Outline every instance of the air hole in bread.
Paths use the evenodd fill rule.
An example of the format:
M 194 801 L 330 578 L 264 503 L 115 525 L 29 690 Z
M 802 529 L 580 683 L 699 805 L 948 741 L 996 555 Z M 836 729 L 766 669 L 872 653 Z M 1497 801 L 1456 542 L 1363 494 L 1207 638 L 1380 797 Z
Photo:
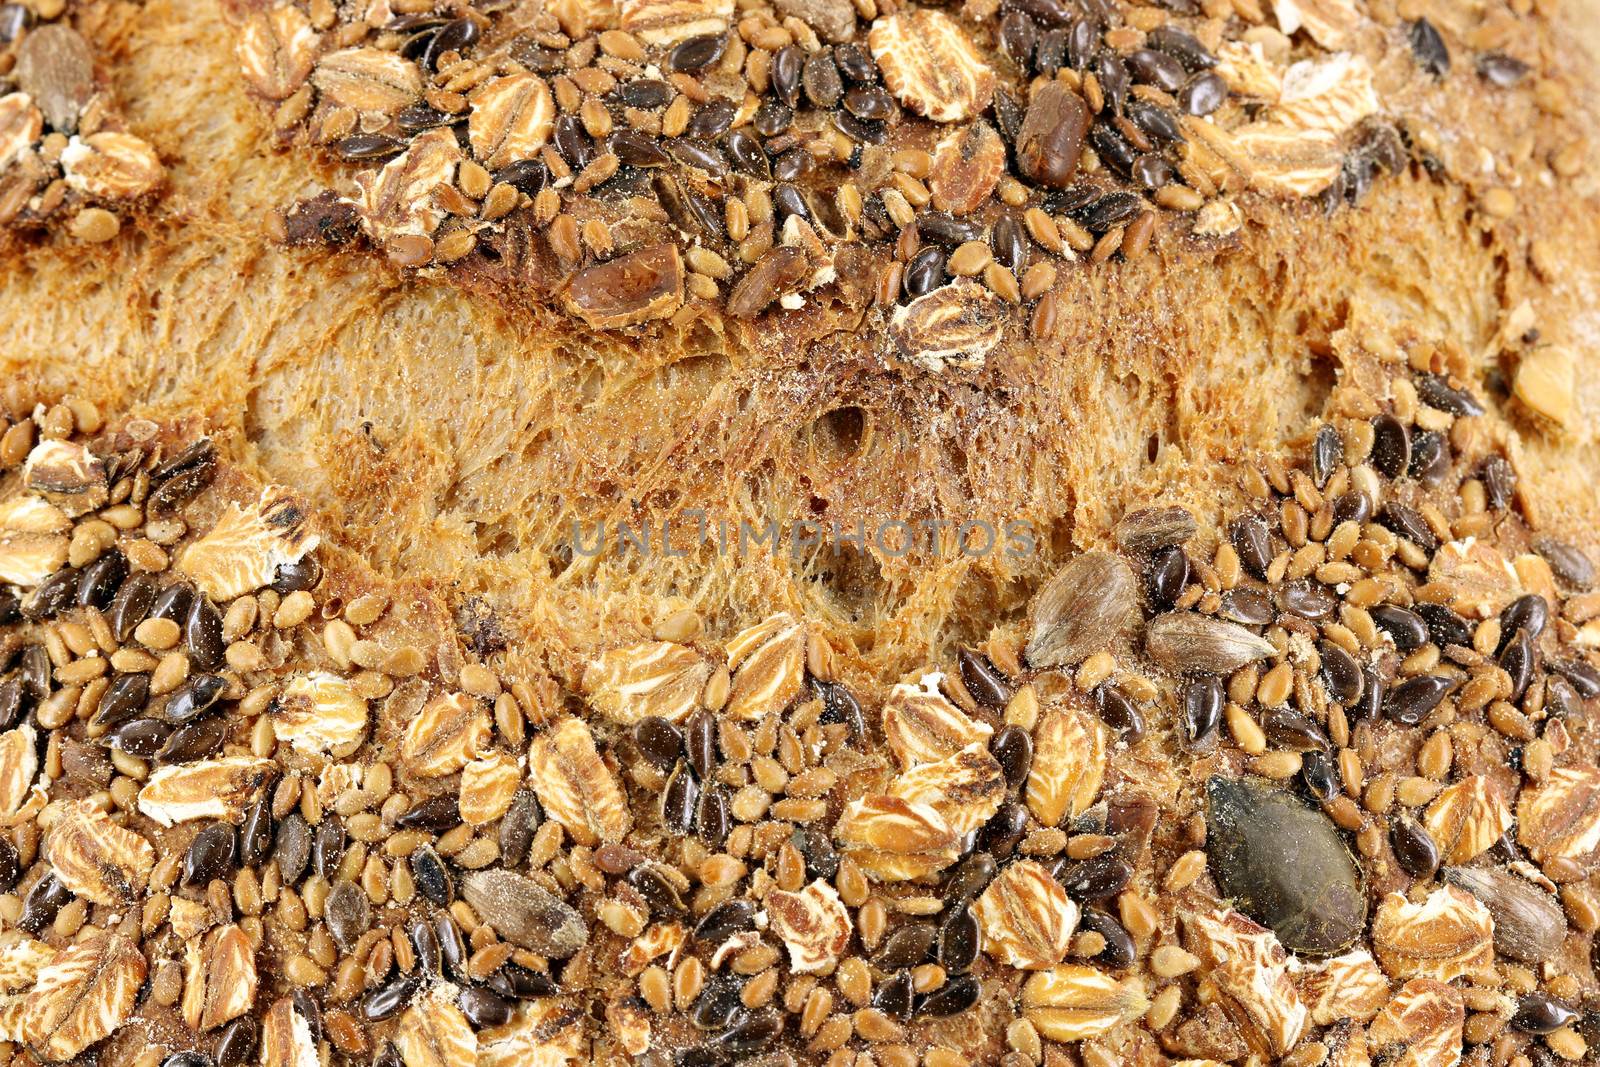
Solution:
M 878 562 L 871 554 L 846 541 L 828 546 L 828 550 L 816 556 L 808 575 L 826 595 L 831 608 L 841 616 L 869 628 L 877 619 L 893 614 L 896 606 L 890 585 L 882 575 Z
M 521 547 L 514 524 L 511 520 L 501 520 L 479 525 L 476 531 L 477 552 L 481 557 L 502 558 L 515 552 Z
M 1333 358 L 1313 357 L 1310 361 L 1304 379 L 1304 401 L 1303 412 L 1306 417 L 1320 419 L 1326 414 L 1329 399 L 1337 382 L 1337 367 Z
M 847 406 L 830 411 L 818 418 L 814 424 L 816 445 L 819 460 L 830 465 L 851 459 L 860 451 L 870 430 L 870 424 L 864 412 L 859 407 Z

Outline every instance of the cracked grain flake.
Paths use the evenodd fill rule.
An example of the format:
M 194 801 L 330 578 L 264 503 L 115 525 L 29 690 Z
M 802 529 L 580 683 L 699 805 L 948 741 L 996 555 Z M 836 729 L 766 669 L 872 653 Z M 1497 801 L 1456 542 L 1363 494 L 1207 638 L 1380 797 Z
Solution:
M 970 118 L 987 108 L 995 88 L 995 76 L 958 22 L 941 11 L 919 8 L 889 15 L 875 21 L 868 35 L 869 48 L 880 69 L 885 83 L 902 104 L 936 122 L 959 122 Z

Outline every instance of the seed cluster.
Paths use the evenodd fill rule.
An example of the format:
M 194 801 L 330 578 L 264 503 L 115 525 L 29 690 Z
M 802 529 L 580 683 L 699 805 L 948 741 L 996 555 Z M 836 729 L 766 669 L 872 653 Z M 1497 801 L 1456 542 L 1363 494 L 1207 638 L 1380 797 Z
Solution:
M 0 4 L 0 225 L 29 229 L 60 226 L 78 240 L 94 243 L 109 241 L 120 231 L 122 213 L 155 192 L 164 181 L 164 168 L 151 146 L 125 129 L 125 123 L 99 72 L 90 46 L 71 24 L 71 11 L 65 0 Z
M 1586 962 L 1599 921 L 1600 772 L 1594 770 L 1600 604 L 1588 555 L 1546 535 L 1451 353 L 1417 341 L 1385 402 L 1341 386 L 1303 456 L 1241 465 L 1247 508 L 1217 524 L 1158 502 L 1123 516 L 1112 548 L 1079 554 L 1033 598 L 1027 632 L 956 650 L 949 670 L 897 685 L 870 707 L 837 678 L 837 654 L 820 630 L 782 613 L 715 641 L 690 611 L 662 617 L 647 640 L 603 650 L 566 684 L 501 674 L 505 638 L 471 606 L 442 653 L 395 619 L 389 595 L 317 564 L 317 536 L 287 490 L 246 486 L 213 445 L 137 420 L 109 427 L 86 402 L 44 407 L 0 434 L 0 816 L 0 1046 L 15 1064 L 59 1062 L 97 1048 L 102 1061 L 185 1067 L 348 1063 L 464 1067 L 630 1055 L 661 1063 L 904 1064 L 1107 1062 L 1135 1054 L 1245 1063 L 1262 1048 L 1290 1063 L 1336 1062 L 1351 1049 L 1429 1048 L 1453 1056 L 1581 1058 L 1600 1035 Z
M 1359 199 L 1379 173 L 1407 168 L 1415 146 L 1383 117 L 1365 60 L 1337 49 L 1348 41 L 1315 21 L 1293 39 L 1259 24 L 1261 12 L 1191 5 L 1127 6 L 1107 0 L 1005 0 L 949 13 L 873 0 L 720 3 L 713 0 L 629 0 L 614 7 L 570 0 L 529 21 L 486 6 L 452 18 L 425 4 L 393 4 L 393 19 L 377 27 L 324 1 L 253 12 L 239 27 L 246 80 L 275 107 L 279 137 L 316 143 L 354 168 L 356 192 L 327 193 L 288 212 L 284 235 L 292 242 L 348 240 L 361 231 L 405 267 L 471 262 L 515 265 L 530 278 L 561 276 L 568 309 L 592 325 L 615 328 L 673 316 L 687 305 L 711 303 L 742 319 L 820 298 L 875 301 L 889 310 L 970 278 L 970 289 L 1009 305 L 1029 303 L 1033 331 L 1048 335 L 1056 317 L 1052 293 L 1067 263 L 1145 256 L 1164 218 L 1185 216 L 1199 237 L 1228 235 L 1241 224 L 1230 195 L 1246 187 L 1319 199 L 1327 210 Z M 1448 71 L 1449 46 L 1425 18 L 1394 34 L 1414 43 L 1419 79 Z M 1492 85 L 1515 86 L 1528 68 L 1497 52 L 1482 57 L 1482 77 Z M 1339 0 L 1328 13 L 1359 25 L 1362 16 Z

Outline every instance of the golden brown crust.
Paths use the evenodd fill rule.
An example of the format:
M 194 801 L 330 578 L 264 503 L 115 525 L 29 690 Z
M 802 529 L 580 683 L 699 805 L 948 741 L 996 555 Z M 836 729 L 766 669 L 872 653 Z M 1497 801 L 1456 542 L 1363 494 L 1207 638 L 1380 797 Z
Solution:
M 824 978 L 854 1050 L 957 1048 L 970 1063 L 1279 1057 L 1314 1036 L 1342 1063 L 1360 1050 L 1573 1049 L 1505 1027 L 1517 995 L 1539 989 L 1591 1010 L 1594 857 L 1570 844 L 1584 789 L 1592 789 L 1593 739 L 1574 729 L 1542 785 L 1525 770 L 1530 741 L 1558 745 L 1552 717 L 1523 705 L 1462 710 L 1462 721 L 1335 742 L 1345 789 L 1327 815 L 1356 847 L 1368 882 L 1371 960 L 1312 962 L 1298 973 L 1256 921 L 1206 910 L 1223 896 L 1196 818 L 1209 774 L 1294 773 L 1300 754 L 1249 698 L 1284 682 L 1266 663 L 1233 672 L 1215 750 L 1184 745 L 1176 681 L 1146 657 L 1151 612 L 1117 634 L 1100 634 L 1151 735 L 1107 747 L 1088 691 L 1102 662 L 1030 672 L 1025 647 L 1043 609 L 1034 597 L 1069 560 L 1115 552 L 1139 569 L 1151 546 L 1120 544 L 1116 524 L 1151 504 L 1181 504 L 1198 520 L 1188 549 L 1196 568 L 1239 564 L 1226 523 L 1261 510 L 1275 533 L 1314 521 L 1307 455 L 1325 424 L 1342 432 L 1351 460 L 1374 415 L 1439 429 L 1450 446 L 1446 488 L 1404 498 L 1438 505 L 1455 536 L 1433 569 L 1397 570 L 1396 598 L 1413 598 L 1422 578 L 1488 619 L 1504 607 L 1509 588 L 1482 577 L 1480 542 L 1512 561 L 1553 537 L 1600 559 L 1600 501 L 1586 488 L 1600 465 L 1592 309 L 1600 234 L 1586 148 L 1568 148 L 1592 107 L 1576 48 L 1557 44 L 1579 15 L 1429 12 L 1453 41 L 1505 48 L 1531 61 L 1541 75 L 1512 93 L 1492 92 L 1459 69 L 1443 89 L 1406 97 L 1414 60 L 1403 52 L 1378 58 L 1392 107 L 1446 132 L 1429 148 L 1441 165 L 1378 178 L 1360 204 L 1328 214 L 1314 202 L 1240 192 L 1217 237 L 1176 216 L 1156 229 L 1148 255 L 1061 266 L 1051 321 L 1030 338 L 1019 316 L 980 365 L 930 368 L 896 346 L 869 254 L 840 257 L 837 284 L 751 323 L 690 300 L 682 314 L 633 330 L 629 311 L 588 303 L 531 235 L 522 258 L 471 260 L 444 273 L 399 269 L 361 246 L 283 248 L 271 217 L 343 176 L 313 153 L 276 151 L 213 5 L 152 1 L 73 8 L 77 27 L 103 53 L 132 127 L 171 165 L 167 192 L 94 250 L 59 232 L 9 237 L 0 271 L 7 423 L 89 399 L 123 429 L 129 418 L 159 422 L 166 454 L 207 435 L 224 460 L 215 486 L 188 509 L 196 534 L 270 483 L 290 487 L 321 535 L 314 670 L 389 677 L 394 687 L 358 752 L 392 760 L 402 790 L 419 801 L 473 783 L 473 826 L 500 819 L 505 764 L 537 752 L 546 825 L 562 824 L 568 842 L 618 845 L 599 892 L 574 891 L 595 942 L 571 974 L 608 1029 L 569 1014 L 544 1019 L 538 1043 L 626 1049 L 645 1013 L 659 1050 L 702 1038 L 681 1012 L 640 1010 L 673 948 L 633 942 L 622 933 L 648 904 L 620 875 L 644 857 L 704 869 L 650 836 L 671 779 L 636 758 L 630 718 L 643 713 L 612 692 L 671 665 L 653 715 L 758 701 L 742 733 L 719 736 L 720 752 L 761 741 L 763 699 L 814 719 L 810 675 L 843 685 L 860 703 L 871 741 L 860 759 L 777 772 L 833 774 L 827 824 L 862 803 L 840 846 L 889 876 L 951 869 L 953 824 L 990 817 L 987 762 L 955 724 L 908 782 L 878 730 L 930 669 L 945 673 L 927 699 L 990 735 L 1023 724 L 1039 761 L 1020 795 L 1045 856 L 1091 858 L 1129 826 L 1071 825 L 1114 799 L 1141 842 L 1135 898 L 1111 906 L 1124 927 L 1154 921 L 1131 971 L 1088 963 L 1032 926 L 988 935 L 993 955 L 1062 965 L 1030 978 L 1000 963 L 979 966 L 988 996 L 975 1011 L 870 1042 L 853 965 Z M 1525 928 L 1492 915 L 1542 952 L 1488 944 L 1470 888 L 1405 877 L 1392 863 L 1389 828 L 1421 825 L 1448 855 L 1541 894 Z M 884 522 L 991 524 L 994 550 L 960 556 L 950 540 L 901 554 L 873 544 Z M 912 922 L 925 885 L 837 886 L 863 943 L 868 924 Z M 254 1002 L 273 1049 L 298 1040 L 283 977 L 305 938 L 257 961 L 267 981 Z M 138 1063 L 150 1037 L 189 1048 L 179 1004 L 148 1003 L 149 1032 L 119 1031 L 101 1046 L 105 1063 Z M 312 780 L 322 761 L 295 742 L 339 750 L 343 735 L 305 737 L 290 705 L 267 717 L 278 760 Z M 517 684 L 513 745 L 494 701 L 463 701 L 481 722 L 435 703 L 485 667 L 495 688 Z M 1466 514 L 1481 462 L 1503 456 L 1518 477 L 1513 500 Z M 957 665 L 957 649 L 981 648 L 1008 690 L 1024 691 L 1003 713 Z M 1488 410 L 1442 420 L 1417 383 L 1443 373 Z M 1509 825 L 1532 862 L 1514 871 L 1481 856 Z M 390 605 L 330 650 L 323 619 L 361 618 L 364 596 Z M 777 547 L 719 545 L 743 521 L 786 531 Z M 800 894 L 782 851 L 736 861 Z M 1027 920 L 1035 905 L 996 890 L 984 918 Z M 1517 571 L 1517 585 L 1571 604 L 1571 584 Z M 1569 611 L 1545 658 L 1586 654 Z M 190 845 L 129 813 L 167 859 Z M 1416 946 L 1443 911 L 1453 956 Z M 154 985 L 158 958 L 179 967 L 178 940 L 147 941 Z M 453 1015 L 421 1037 L 436 1051 L 461 1038 Z M 651 554 L 623 547 L 619 524 L 652 530 Z M 1008 522 L 1025 524 L 1033 551 L 1006 552 Z M 628 672 L 656 642 L 689 649 Z M 827 1062 L 819 1043 L 786 1045 L 803 1062 Z M 947 804 L 925 803 L 943 773 L 954 777 Z M 803 955 L 772 932 L 756 948 Z M 787 612 L 800 628 L 747 629 Z

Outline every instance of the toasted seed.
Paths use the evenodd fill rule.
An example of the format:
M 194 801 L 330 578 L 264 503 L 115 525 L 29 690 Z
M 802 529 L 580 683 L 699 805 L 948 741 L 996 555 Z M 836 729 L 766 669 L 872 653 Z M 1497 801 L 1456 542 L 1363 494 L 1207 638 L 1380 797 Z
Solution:
M 1579 589 L 1587 589 L 1593 584 L 1595 576 L 1595 566 L 1591 559 L 1579 548 L 1549 536 L 1542 536 L 1534 540 L 1534 547 L 1548 562 L 1558 578 Z
M 1390 689 L 1384 700 L 1384 713 L 1389 719 L 1404 725 L 1417 725 L 1458 685 L 1458 679 L 1433 675 L 1421 675 L 1407 680 Z
M 1242 911 L 1272 929 L 1290 950 L 1315 955 L 1333 954 L 1352 943 L 1363 930 L 1368 903 L 1359 870 L 1326 817 L 1261 780 L 1212 778 L 1207 783 L 1207 850 L 1212 874 L 1221 892 L 1235 899 Z M 1298 858 L 1295 864 L 1284 864 L 1281 857 L 1292 852 Z
M 136 625 L 133 635 L 138 642 L 148 648 L 161 651 L 173 648 L 181 637 L 181 630 L 178 624 L 167 618 L 147 618 Z
M 1227 674 L 1255 660 L 1275 653 L 1274 646 L 1241 626 L 1192 612 L 1165 613 L 1151 621 L 1146 631 L 1146 648 L 1157 662 L 1170 670 L 1220 674 Z
M 1448 48 L 1439 32 L 1427 18 L 1418 18 L 1411 26 L 1408 35 L 1414 58 L 1421 68 L 1436 77 L 1442 77 L 1450 70 L 1450 57 Z
M 1267 524 L 1260 517 L 1248 514 L 1237 517 L 1229 526 L 1229 536 L 1242 564 L 1249 573 L 1259 578 L 1265 577 L 1267 567 L 1271 560 L 1272 555 Z
M 1510 1023 L 1513 1027 L 1524 1032 L 1539 1035 L 1550 1035 L 1578 1019 L 1578 1013 L 1565 1004 L 1545 994 L 1536 992 L 1523 997 Z
M 217 878 L 224 877 L 230 873 L 235 863 L 235 832 L 233 827 L 226 823 L 214 823 L 203 830 L 195 837 L 184 855 L 182 882 L 185 886 L 205 885 Z
M 1089 130 L 1089 110 L 1082 98 L 1061 83 L 1050 82 L 1034 93 L 1015 137 L 1017 167 L 1025 176 L 1038 183 L 1056 188 L 1066 188 L 1077 169 L 1085 137 Z
M 1030 666 L 1045 667 L 1076 664 L 1111 641 L 1128 623 L 1137 609 L 1137 584 L 1132 571 L 1123 560 L 1106 552 L 1090 551 L 1075 557 L 1039 590 L 1031 605 L 1032 631 L 1025 653 Z
M 1225 701 L 1221 680 L 1213 676 L 1189 681 L 1183 688 L 1182 699 L 1186 732 L 1191 744 L 1198 744 L 1206 740 L 1216 728 L 1221 719 Z
M 1405 872 L 1415 878 L 1428 878 L 1437 870 L 1440 859 L 1439 849 L 1424 827 L 1409 815 L 1402 815 L 1391 825 L 1390 840 L 1398 863 Z
M 1559 952 L 1567 933 L 1566 919 L 1554 898 L 1524 878 L 1497 867 L 1470 868 L 1452 867 L 1441 871 L 1442 880 L 1469 892 L 1487 908 L 1494 920 L 1494 940 L 1496 949 L 1509 958 L 1532 964 L 1549 959 Z
M 1033 742 L 1029 734 L 1018 726 L 1008 725 L 994 734 L 990 742 L 990 751 L 1000 763 L 1010 790 L 1017 790 L 1027 778 L 1033 757 Z

